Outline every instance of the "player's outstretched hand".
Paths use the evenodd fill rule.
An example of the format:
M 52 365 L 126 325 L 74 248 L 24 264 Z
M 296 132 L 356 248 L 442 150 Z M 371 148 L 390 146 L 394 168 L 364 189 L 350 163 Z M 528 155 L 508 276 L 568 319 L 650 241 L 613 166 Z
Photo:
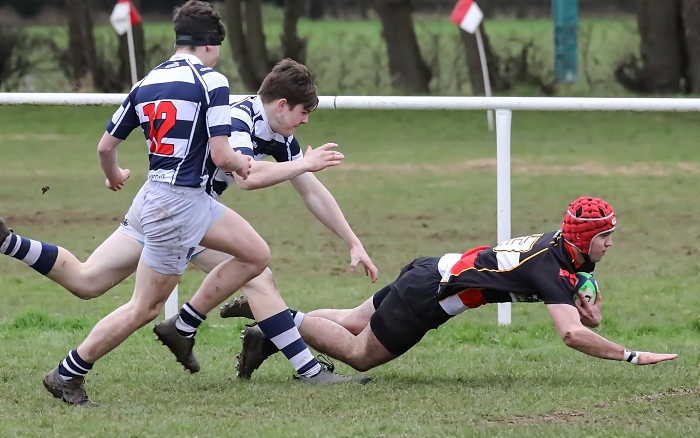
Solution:
M 121 179 L 118 181 L 113 181 L 113 182 L 108 179 L 105 180 L 105 184 L 110 190 L 114 191 L 118 191 L 122 189 L 125 183 L 130 177 L 130 169 L 121 169 L 120 167 L 119 172 L 120 170 Z
M 370 258 L 364 249 L 360 244 L 351 248 L 351 261 L 350 272 L 355 272 L 357 267 L 358 263 L 362 263 L 364 267 L 365 272 L 366 276 L 370 276 L 373 283 L 377 281 L 378 277 L 378 270 L 372 262 Z
M 344 156 L 343 153 L 333 150 L 339 146 L 334 143 L 327 143 L 314 149 L 312 149 L 309 145 L 303 159 L 307 164 L 308 168 L 307 171 L 312 172 L 316 172 L 326 168 L 339 165 Z
M 664 354 L 645 352 L 638 352 L 639 357 L 638 360 L 637 365 L 648 365 L 670 360 L 674 360 L 679 355 L 675 354 Z
M 252 157 L 247 155 L 243 155 L 240 151 L 236 151 L 237 157 L 239 161 L 240 167 L 235 173 L 243 179 L 247 179 L 251 172 L 252 166 Z
M 593 328 L 598 326 L 602 320 L 601 312 L 602 300 L 600 290 L 598 290 L 596 300 L 592 307 L 581 291 L 577 292 L 580 298 L 575 304 L 580 316 L 580 320 L 583 325 Z

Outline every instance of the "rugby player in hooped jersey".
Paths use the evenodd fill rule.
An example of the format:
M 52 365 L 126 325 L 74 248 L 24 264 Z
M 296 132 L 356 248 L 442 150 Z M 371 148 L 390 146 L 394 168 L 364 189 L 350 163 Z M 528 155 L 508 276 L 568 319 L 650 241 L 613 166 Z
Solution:
M 332 195 L 317 179 L 308 173 L 338 165 L 344 156 L 335 150 L 337 145 L 329 143 L 314 149 L 308 148 L 304 156 L 301 152 L 298 143 L 290 133 L 295 127 L 308 121 L 308 113 L 316 107 L 318 99 L 312 77 L 306 67 L 291 60 L 283 60 L 266 77 L 257 97 L 251 97 L 243 101 L 256 106 L 248 117 L 240 117 L 236 104 L 231 106 L 235 127 L 229 143 L 246 155 L 254 155 L 256 160 L 269 156 L 275 157 L 277 164 L 263 161 L 252 163 L 252 172 L 246 179 L 238 178 L 238 184 L 248 190 L 267 187 L 289 179 L 315 217 L 345 241 L 350 249 L 352 272 L 360 263 L 373 282 L 377 280 L 377 271 L 359 240 L 351 229 Z M 13 234 L 0 217 L 0 252 L 20 260 L 82 299 L 91 299 L 102 295 L 135 271 L 143 246 L 144 236 L 141 223 L 145 185 L 136 197 L 124 220 L 117 230 L 95 250 L 83 264 L 69 251 L 64 248 Z M 236 290 L 226 291 L 224 298 L 199 294 L 183 307 L 179 315 L 158 326 L 155 331 L 161 340 L 175 353 L 177 360 L 193 373 L 199 370 L 199 365 L 192 352 L 195 330 L 204 318 L 203 312 L 208 312 Z M 240 289 L 248 296 L 256 294 L 260 301 L 266 302 L 269 296 L 279 295 L 270 270 L 266 268 L 263 273 Z M 232 256 L 222 252 L 197 246 L 191 262 L 207 273 Z M 212 160 L 208 160 L 209 179 L 206 185 L 207 193 L 216 199 L 233 181 L 232 176 L 218 170 Z M 367 382 L 365 376 L 343 376 L 326 369 L 317 374 L 299 374 L 300 381 L 333 383 L 347 381 Z M 297 370 L 305 364 L 298 361 L 305 355 L 297 356 L 298 340 L 286 340 L 290 345 L 285 349 L 293 358 L 292 362 Z M 241 123 L 254 126 L 250 133 L 243 133 L 240 129 Z M 180 63 L 175 62 L 162 66 L 170 70 Z M 264 105 L 266 113 L 260 114 Z M 285 132 L 286 138 L 277 132 Z
M 322 223 L 345 241 L 350 250 L 350 271 L 354 272 L 358 264 L 362 264 L 366 274 L 375 282 L 378 272 L 329 191 L 310 173 L 339 165 L 345 155 L 335 150 L 336 143 L 328 143 L 314 149 L 309 146 L 303 155 L 296 139 L 288 133 L 300 125 L 308 122 L 308 113 L 317 106 L 318 98 L 315 85 L 309 71 L 302 65 L 290 60 L 282 60 L 266 77 L 257 95 L 231 105 L 232 122 L 236 125 L 229 140 L 230 146 L 246 155 L 253 156 L 252 170 L 246 179 L 238 178 L 237 184 L 247 190 L 264 188 L 289 180 L 313 215 Z M 141 223 L 144 187 L 142 187 L 118 229 L 110 236 L 83 263 L 65 248 L 14 234 L 0 217 L 0 252 L 24 262 L 38 272 L 62 286 L 77 297 L 86 300 L 99 297 L 133 273 L 137 266 L 144 238 Z M 218 200 L 225 189 L 235 182 L 232 174 L 217 169 L 212 160 L 207 160 L 209 178 L 206 184 L 207 193 Z M 191 263 L 208 273 L 229 255 L 199 246 L 195 250 Z M 259 161 L 269 156 L 278 162 Z
M 251 174 L 245 179 L 215 166 L 209 161 L 210 178 L 207 189 L 216 200 L 227 188 L 236 183 L 247 189 L 263 188 L 288 180 L 300 195 L 310 212 L 322 223 L 342 239 L 350 249 L 352 272 L 360 262 L 373 282 L 377 279 L 378 271 L 349 225 L 333 196 L 309 170 L 319 170 L 329 163 L 321 162 L 322 167 L 310 168 L 305 162 L 312 153 L 326 155 L 333 166 L 343 158 L 342 153 L 331 150 L 338 145 L 326 144 L 314 150 L 309 147 L 305 158 L 297 141 L 292 135 L 297 127 L 308 122 L 309 113 L 315 109 L 319 101 L 313 79 L 306 67 L 289 58 L 278 63 L 265 78 L 257 95 L 248 97 L 231 105 L 231 119 L 232 133 L 229 139 L 230 146 L 238 152 L 254 158 Z M 200 290 L 184 305 L 179 314 L 156 325 L 154 329 L 160 340 L 170 347 L 178 360 L 190 370 L 192 365 L 200 367 L 192 351 L 193 343 L 183 336 L 194 336 L 199 321 L 193 320 L 190 306 L 203 302 L 208 292 Z M 257 315 L 266 311 L 258 307 L 266 303 L 259 299 L 253 304 L 249 297 L 279 296 L 272 273 L 268 267 L 263 273 L 242 287 L 243 293 L 249 298 L 253 314 Z M 366 382 L 369 378 L 362 376 L 343 376 L 336 373 L 325 372 L 309 378 L 301 374 L 298 379 L 308 382 L 338 383 L 347 381 Z M 281 336 L 272 339 L 294 365 L 297 353 L 295 344 Z M 206 271 L 229 258 L 227 254 L 205 250 L 202 254 L 211 266 L 204 266 L 202 261 L 195 262 Z M 271 326 L 267 320 L 259 323 L 264 332 L 282 333 L 290 328 Z M 267 156 L 273 157 L 277 163 L 260 161 Z M 236 291 L 230 289 L 225 299 Z M 188 330 L 184 331 L 180 328 L 187 325 Z
M 417 344 L 429 330 L 435 329 L 460 313 L 489 303 L 508 302 L 545 302 L 559 335 L 566 345 L 591 356 L 643 365 L 675 359 L 677 354 L 661 354 L 629 350 L 604 338 L 587 328 L 600 325 L 601 293 L 592 307 L 584 298 L 579 306 L 574 300 L 576 279 L 575 272 L 592 272 L 612 245 L 612 236 L 616 223 L 615 215 L 609 204 L 598 198 L 577 198 L 567 209 L 561 230 L 511 239 L 491 247 L 477 247 L 465 252 L 416 259 L 404 267 L 396 280 L 354 309 L 325 309 L 312 311 L 305 315 L 297 312 L 295 318 L 303 338 L 312 347 L 347 364 L 360 371 L 365 371 L 396 358 Z M 238 360 L 239 376 L 248 377 L 275 350 L 257 326 L 253 325 L 244 330 L 243 349 Z M 221 317 L 249 316 L 247 303 L 241 298 L 222 307 Z
M 149 178 L 144 187 L 139 223 L 144 237 L 144 247 L 136 271 L 135 289 L 131 300 L 100 321 L 82 344 L 45 376 L 43 384 L 53 396 L 71 404 L 88 406 L 95 405 L 88 397 L 83 380 L 96 361 L 115 348 L 132 333 L 157 317 L 200 242 L 207 247 L 228 254 L 228 258 L 213 269 L 199 288 L 213 307 L 230 295 L 221 295 L 225 291 L 234 291 L 261 273 L 271 258 L 267 244 L 244 219 L 208 195 L 206 191 L 207 174 L 206 163 L 209 158 L 217 167 L 246 179 L 252 166 L 250 157 L 232 150 L 228 142 L 231 131 L 228 101 L 229 91 L 227 78 L 212 69 L 218 59 L 220 46 L 226 34 L 219 14 L 209 3 L 190 0 L 174 12 L 174 29 L 176 34 L 175 55 L 154 69 L 133 87 L 126 100 L 112 118 L 98 146 L 98 154 L 109 190 L 121 190 L 130 173 L 118 167 L 116 149 L 132 130 L 141 125 L 149 148 Z M 279 295 L 250 297 L 265 303 L 255 305 L 257 318 L 274 329 L 270 337 L 282 328 L 296 333 L 294 364 L 300 375 L 310 377 L 326 372 L 299 337 L 290 312 Z M 190 317 L 182 328 L 187 331 L 191 320 L 201 321 L 209 310 L 190 306 Z

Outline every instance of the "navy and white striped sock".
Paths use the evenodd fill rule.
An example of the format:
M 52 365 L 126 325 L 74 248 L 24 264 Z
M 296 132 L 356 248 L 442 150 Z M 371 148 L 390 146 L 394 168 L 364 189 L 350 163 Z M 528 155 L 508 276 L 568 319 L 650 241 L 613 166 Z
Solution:
M 202 322 L 206 319 L 206 315 L 201 314 L 191 306 L 189 302 L 186 302 L 181 309 L 175 325 L 177 332 L 182 336 L 186 338 L 190 338 L 194 337 L 198 328 Z
M 59 366 L 59 375 L 64 380 L 70 380 L 76 377 L 85 377 L 94 365 L 85 361 L 78 355 L 77 350 L 71 350 L 64 360 Z
M 305 315 L 303 312 L 299 311 L 292 310 L 290 309 L 296 328 L 300 328 L 303 321 L 303 319 Z
M 55 263 L 58 255 L 58 247 L 44 242 L 28 239 L 15 234 L 10 234 L 0 245 L 0 253 L 10 256 L 22 261 L 43 275 L 49 274 Z
M 321 371 L 321 367 L 310 351 L 305 343 L 302 339 L 289 310 L 288 309 L 257 323 L 263 332 L 287 358 L 294 367 L 298 374 L 308 377 L 312 377 Z

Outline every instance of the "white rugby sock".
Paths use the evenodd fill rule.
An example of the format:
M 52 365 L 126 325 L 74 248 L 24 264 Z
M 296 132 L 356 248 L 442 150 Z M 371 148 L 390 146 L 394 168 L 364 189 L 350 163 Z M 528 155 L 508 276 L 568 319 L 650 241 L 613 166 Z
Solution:
M 305 314 L 303 312 L 297 311 L 295 313 L 294 311 L 293 319 L 296 327 L 299 328 L 300 328 L 302 323 L 305 316 Z

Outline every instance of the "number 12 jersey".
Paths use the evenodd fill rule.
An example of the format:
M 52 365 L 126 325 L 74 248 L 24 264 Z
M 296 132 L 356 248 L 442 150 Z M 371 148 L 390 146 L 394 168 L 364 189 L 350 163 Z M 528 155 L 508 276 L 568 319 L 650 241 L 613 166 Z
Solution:
M 137 126 L 141 127 L 146 139 L 149 155 L 149 180 L 168 183 L 172 185 L 191 187 L 204 187 L 207 180 L 206 162 L 209 154 L 209 138 L 222 135 L 230 136 L 231 132 L 229 105 L 229 88 L 227 78 L 209 67 L 204 66 L 198 58 L 189 54 L 176 54 L 167 61 L 156 67 L 134 86 L 120 108 L 116 111 L 107 125 L 107 132 L 116 138 L 124 140 Z

